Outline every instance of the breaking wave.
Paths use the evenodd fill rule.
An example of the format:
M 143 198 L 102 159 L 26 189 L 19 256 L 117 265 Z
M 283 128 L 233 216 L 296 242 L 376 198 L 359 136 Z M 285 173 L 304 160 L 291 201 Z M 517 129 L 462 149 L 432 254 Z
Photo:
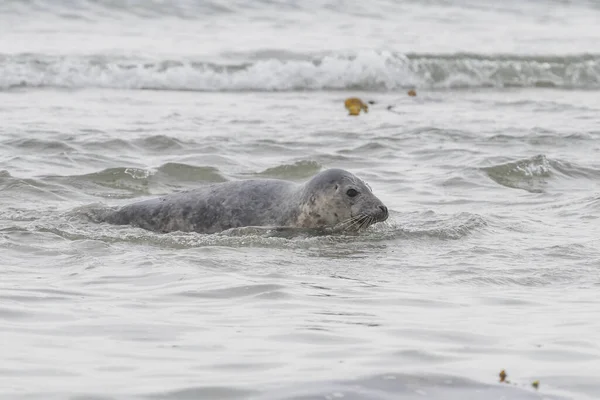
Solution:
M 342 90 L 391 91 L 412 88 L 443 89 L 497 87 L 543 87 L 600 89 L 600 55 L 559 56 L 517 56 L 505 55 L 487 56 L 475 54 L 404 54 L 381 51 L 364 51 L 351 54 L 303 55 L 286 53 L 268 52 L 259 57 L 248 55 L 248 62 L 227 64 L 220 64 L 188 59 L 147 60 L 103 55 L 79 56 L 56 56 L 37 54 L 0 55 L 0 90 L 22 87 L 92 88 L 204 91 L 253 91 Z

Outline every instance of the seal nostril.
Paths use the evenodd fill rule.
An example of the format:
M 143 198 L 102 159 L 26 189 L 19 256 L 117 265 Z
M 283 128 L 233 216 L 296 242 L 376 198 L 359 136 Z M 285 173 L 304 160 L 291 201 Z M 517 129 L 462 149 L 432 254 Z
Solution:
M 380 205 L 379 208 L 383 213 L 385 215 L 389 214 L 388 213 L 388 210 L 386 206 L 382 205 Z

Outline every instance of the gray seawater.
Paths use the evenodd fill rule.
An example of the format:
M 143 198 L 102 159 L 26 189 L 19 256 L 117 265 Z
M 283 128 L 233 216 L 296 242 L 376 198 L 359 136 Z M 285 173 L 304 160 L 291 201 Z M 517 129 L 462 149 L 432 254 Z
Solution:
M 600 399 L 600 295 L 600 31 L 598 2 L 534 1 L 314 1 L 4 0 L 0 5 L 0 398 L 19 399 Z M 328 167 L 345 168 L 364 178 L 392 212 L 389 220 L 357 235 L 323 235 L 241 229 L 214 235 L 186 233 L 158 234 L 131 227 L 97 224 L 86 217 L 94 207 L 114 206 L 214 182 L 255 177 L 281 178 L 301 182 Z M 367 114 L 349 118 L 342 102 L 351 95 L 376 102 Z M 497 382 L 500 370 L 506 369 L 510 384 Z M 416 98 L 405 95 L 408 88 L 417 88 Z

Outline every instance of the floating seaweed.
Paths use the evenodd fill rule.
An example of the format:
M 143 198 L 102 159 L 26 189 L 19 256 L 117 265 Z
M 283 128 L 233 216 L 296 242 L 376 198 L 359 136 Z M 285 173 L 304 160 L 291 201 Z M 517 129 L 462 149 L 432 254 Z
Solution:
M 349 110 L 349 115 L 351 115 L 355 116 L 359 115 L 361 110 L 362 110 L 366 113 L 368 113 L 368 105 L 362 102 L 362 100 L 358 98 L 347 98 L 345 101 L 345 108 Z

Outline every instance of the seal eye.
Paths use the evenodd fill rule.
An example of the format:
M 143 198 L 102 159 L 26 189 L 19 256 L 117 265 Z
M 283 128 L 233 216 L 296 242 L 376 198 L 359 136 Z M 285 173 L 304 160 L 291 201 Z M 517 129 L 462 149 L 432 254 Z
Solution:
M 349 197 L 354 197 L 358 195 L 358 191 L 357 191 L 354 189 L 348 189 L 346 193 Z

